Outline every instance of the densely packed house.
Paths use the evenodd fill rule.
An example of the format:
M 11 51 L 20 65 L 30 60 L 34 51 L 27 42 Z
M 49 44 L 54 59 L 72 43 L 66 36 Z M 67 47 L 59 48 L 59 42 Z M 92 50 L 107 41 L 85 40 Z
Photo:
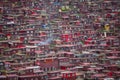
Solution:
M 120 80 L 120 23 L 120 0 L 0 0 L 0 80 Z

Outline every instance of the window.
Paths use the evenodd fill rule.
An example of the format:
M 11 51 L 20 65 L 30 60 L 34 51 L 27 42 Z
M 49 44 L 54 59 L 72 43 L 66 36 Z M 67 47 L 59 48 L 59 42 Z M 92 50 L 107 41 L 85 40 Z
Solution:
M 34 78 L 31 78 L 31 80 L 34 80 Z
M 68 74 L 66 75 L 69 77 L 72 75 Z
M 30 49 L 26 49 L 26 51 L 30 51 Z
M 43 75 L 41 78 L 42 79 L 44 79 Z
M 26 36 L 25 39 L 26 40 L 27 40 Z
M 17 46 L 17 43 L 13 44 L 16 46 Z
M 35 80 L 38 80 L 38 78 L 35 78 Z
M 17 80 L 17 78 L 14 78 L 14 80 Z
M 29 71 L 32 72 L 32 70 Z
M 29 31 L 26 32 L 29 33 Z
M 30 32 L 33 33 L 33 31 Z
M 54 70 L 54 67 L 51 67 L 51 71 Z

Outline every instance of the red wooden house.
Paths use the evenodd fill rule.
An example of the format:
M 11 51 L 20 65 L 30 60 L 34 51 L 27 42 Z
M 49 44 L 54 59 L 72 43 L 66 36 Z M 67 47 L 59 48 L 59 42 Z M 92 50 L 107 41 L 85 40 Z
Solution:
M 110 37 L 106 37 L 106 40 L 109 46 L 114 46 L 114 47 L 119 45 L 119 38 L 115 37 L 116 36 L 112 36 Z
M 0 80 L 7 80 L 6 77 L 7 76 L 1 75 L 0 78 Z
M 13 75 L 9 75 L 5 76 L 7 77 L 7 80 L 18 80 L 18 75 L 15 75 L 11 74 Z
M 40 60 L 37 60 L 37 63 L 39 63 L 39 66 L 43 69 L 41 70 L 47 71 L 51 71 L 59 69 L 59 60 L 56 58 L 51 58 L 53 57 L 49 58 L 45 58 Z
M 0 38 L 5 38 L 5 34 L 1 32 L 0 33 Z
M 76 80 L 76 72 L 66 71 L 61 73 L 62 74 L 62 78 L 68 80 Z
M 46 74 L 42 74 L 40 75 L 27 75 L 19 76 L 19 80 L 47 80 L 47 78 Z
M 61 80 L 63 78 L 59 75 L 61 75 L 61 70 L 57 70 L 57 71 L 48 72 L 48 80 Z
M 2 47 L 6 48 L 10 47 L 7 40 L 3 41 L 0 41 L 1 48 Z

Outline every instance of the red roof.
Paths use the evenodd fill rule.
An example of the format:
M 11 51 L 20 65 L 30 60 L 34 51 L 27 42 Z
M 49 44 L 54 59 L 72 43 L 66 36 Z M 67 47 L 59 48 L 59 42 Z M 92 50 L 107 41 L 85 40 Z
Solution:
M 43 52 L 40 50 L 35 51 L 36 54 L 41 54 Z
M 57 77 L 47 78 L 50 80 L 61 79 L 63 77 L 55 76 Z

